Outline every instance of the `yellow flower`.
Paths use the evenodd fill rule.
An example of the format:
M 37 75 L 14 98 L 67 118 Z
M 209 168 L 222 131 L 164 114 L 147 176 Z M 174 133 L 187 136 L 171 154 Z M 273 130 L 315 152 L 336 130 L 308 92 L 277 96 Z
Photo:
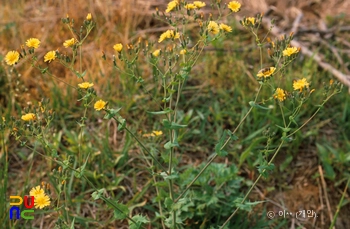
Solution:
M 178 32 L 175 33 L 173 30 L 167 30 L 167 31 L 161 34 L 159 39 L 158 42 L 159 43 L 160 43 L 166 39 L 172 39 L 170 38 L 177 39 L 180 37 L 180 36 Z
M 283 56 L 290 56 L 299 52 L 299 49 L 295 47 L 290 47 L 286 48 L 283 52 Z
M 152 133 L 146 133 L 141 136 L 145 137 L 153 137 L 162 135 L 164 133 L 161 131 L 152 131 Z
M 225 31 L 226 32 L 232 32 L 232 28 L 229 26 L 225 24 L 221 23 L 219 26 L 221 30 Z
M 40 40 L 36 38 L 31 38 L 26 41 L 26 46 L 30 48 L 34 48 L 34 49 L 38 48 L 40 44 Z
M 86 17 L 87 18 L 85 19 L 90 21 L 92 18 L 92 17 L 91 13 L 88 13 Z
M 29 114 L 22 115 L 21 118 L 22 120 L 27 121 L 31 121 L 36 119 L 36 117 L 34 113 L 27 113 Z
M 241 6 L 242 5 L 238 2 L 236 1 L 232 1 L 228 3 L 228 8 L 233 12 L 238 12 L 240 10 Z
M 160 53 L 161 49 L 156 49 L 158 50 L 156 50 L 151 54 L 155 57 L 158 57 Z
M 159 136 L 163 134 L 163 132 L 162 131 L 158 131 L 154 130 L 156 131 L 152 131 L 152 134 L 156 135 L 154 136 Z
M 20 55 L 19 52 L 15 51 L 10 51 L 6 54 L 5 59 L 6 63 L 9 65 L 13 65 L 17 63 L 19 59 Z
M 82 82 L 84 83 L 78 84 L 79 88 L 86 89 L 87 89 L 93 86 L 95 84 L 87 82 Z
M 105 108 L 105 107 L 107 103 L 108 102 L 106 102 L 102 100 L 98 100 L 94 105 L 94 109 L 98 111 L 99 111 Z
M 198 8 L 193 4 L 187 4 L 183 7 L 186 8 L 188 10 L 192 10 Z
M 34 197 L 34 204 L 35 208 L 39 208 L 41 209 L 45 207 L 50 205 L 50 199 L 47 195 L 43 194 L 39 195 L 38 195 Z
M 187 50 L 186 49 L 182 49 L 179 53 L 181 55 L 183 55 L 187 53 Z
M 167 6 L 166 13 L 168 13 L 177 7 L 179 4 L 178 0 L 174 0 L 170 2 L 169 2 Z
M 210 32 L 215 35 L 215 34 L 219 33 L 219 27 L 217 23 L 213 21 L 210 21 L 207 28 L 209 32 Z
M 39 195 L 44 195 L 45 193 L 43 189 L 42 189 L 40 185 L 37 186 L 32 188 L 29 194 L 31 195 L 29 196 L 33 196 L 35 197 Z
M 284 90 L 280 88 L 277 88 L 273 96 L 274 98 L 279 100 L 281 102 L 285 100 L 286 99 L 286 95 Z
M 275 72 L 276 68 L 274 67 L 268 67 L 270 68 L 265 68 L 260 70 L 257 75 L 260 79 L 262 77 L 266 78 L 270 76 Z
M 293 86 L 294 90 L 300 90 L 300 92 L 301 92 L 303 88 L 307 88 L 309 87 L 309 83 L 307 82 L 306 78 L 302 78 L 304 79 L 297 80 L 293 82 Z
M 255 18 L 253 17 L 250 17 L 246 18 L 246 24 L 251 23 L 253 25 L 255 25 Z
M 49 62 L 49 63 L 54 60 L 55 60 L 56 56 L 56 51 L 50 51 L 46 54 L 45 54 L 44 58 L 44 62 Z
M 66 48 L 73 46 L 76 42 L 75 38 L 70 38 L 72 39 L 66 40 L 63 44 L 63 46 Z
M 194 1 L 193 3 L 198 9 L 203 7 L 206 6 L 206 3 L 199 1 Z
M 2 118 L 3 122 L 7 121 L 6 120 L 6 119 L 3 115 Z
M 121 52 L 123 48 L 123 45 L 120 43 L 116 44 L 113 46 L 113 48 L 114 50 L 118 52 Z

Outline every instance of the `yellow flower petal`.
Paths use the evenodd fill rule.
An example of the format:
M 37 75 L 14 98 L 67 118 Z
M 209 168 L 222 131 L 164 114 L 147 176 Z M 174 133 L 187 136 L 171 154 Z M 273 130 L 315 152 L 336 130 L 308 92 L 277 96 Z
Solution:
M 78 88 L 87 89 L 93 86 L 95 84 L 87 82 L 84 82 L 77 85 L 80 87 Z
M 56 56 L 56 51 L 49 51 L 44 57 L 44 62 L 48 62 L 49 63 L 54 60 L 55 60 Z
M 151 54 L 155 57 L 158 57 L 160 53 L 161 49 L 156 49 L 158 50 L 156 50 Z
M 31 38 L 26 41 L 26 45 L 27 47 L 36 49 L 37 48 L 40 46 L 40 40 L 36 38 Z
M 299 49 L 295 47 L 290 47 L 286 48 L 283 52 L 283 56 L 290 56 L 299 52 Z
M 34 204 L 35 208 L 39 208 L 41 209 L 45 207 L 50 205 L 50 199 L 47 195 L 43 194 L 39 195 L 38 195 L 34 197 Z
M 74 38 L 72 38 L 67 40 L 63 43 L 63 46 L 66 48 L 73 46 L 76 42 L 76 39 Z
M 280 88 L 277 88 L 273 96 L 274 98 L 279 100 L 281 102 L 285 100 L 286 99 L 286 95 L 284 90 Z
M 293 89 L 296 90 L 300 90 L 298 91 L 302 92 L 303 88 L 307 88 L 309 87 L 309 83 L 307 82 L 306 78 L 302 78 L 304 79 L 300 79 L 293 82 Z
M 98 111 L 99 111 L 105 108 L 105 107 L 107 103 L 108 102 L 106 102 L 102 100 L 98 100 L 94 105 L 94 109 Z
M 113 46 L 113 48 L 114 50 L 118 52 L 121 52 L 123 48 L 123 45 L 120 43 L 116 44 Z
M 5 59 L 6 63 L 9 65 L 13 65 L 17 63 L 19 59 L 20 55 L 19 52 L 15 51 L 10 51 L 6 54 Z
M 176 8 L 179 4 L 178 0 L 174 0 L 170 2 L 169 2 L 167 6 L 167 8 L 165 12 L 168 13 Z
M 199 1 L 194 1 L 193 3 L 198 9 L 203 7 L 206 6 L 206 3 Z
M 21 118 L 22 120 L 27 121 L 31 121 L 36 120 L 36 115 L 33 113 L 27 113 L 29 114 L 22 115 Z
M 39 195 L 41 195 L 45 194 L 44 190 L 42 189 L 40 185 L 37 186 L 32 188 L 29 194 L 30 196 L 34 196 L 34 198 Z
M 262 69 L 258 72 L 257 76 L 260 78 L 264 77 L 265 78 L 269 77 L 275 72 L 276 68 L 274 67 L 269 67 L 267 68 Z
M 214 21 L 210 21 L 207 27 L 208 31 L 213 34 L 214 34 L 214 35 L 219 33 L 219 28 L 218 24 Z
M 228 8 L 233 12 L 238 12 L 240 10 L 241 6 L 241 4 L 237 1 L 232 1 L 228 3 Z
M 219 26 L 220 29 L 226 32 L 232 32 L 232 27 L 229 26 L 225 24 L 221 23 Z
M 91 20 L 92 18 L 92 17 L 91 13 L 88 13 L 86 17 L 86 20 Z

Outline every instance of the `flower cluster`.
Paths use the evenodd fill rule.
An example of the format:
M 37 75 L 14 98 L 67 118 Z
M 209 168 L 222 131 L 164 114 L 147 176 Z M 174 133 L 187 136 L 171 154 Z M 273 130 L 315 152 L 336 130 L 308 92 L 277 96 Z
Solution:
M 34 207 L 38 209 L 39 208 L 41 209 L 45 207 L 50 205 L 50 200 L 49 196 L 45 194 L 45 191 L 40 187 L 42 186 L 37 186 L 33 188 L 32 188 L 29 195 L 34 197 Z
M 307 82 L 306 78 L 302 78 L 304 79 L 295 80 L 293 83 L 293 89 L 296 91 L 302 92 L 303 89 L 308 88 L 309 88 L 309 82 Z M 277 88 L 275 91 L 274 95 L 273 93 L 273 98 L 276 99 L 281 102 L 285 100 L 286 98 L 287 92 L 284 90 L 280 88 Z M 310 95 L 314 90 L 314 89 L 310 91 Z

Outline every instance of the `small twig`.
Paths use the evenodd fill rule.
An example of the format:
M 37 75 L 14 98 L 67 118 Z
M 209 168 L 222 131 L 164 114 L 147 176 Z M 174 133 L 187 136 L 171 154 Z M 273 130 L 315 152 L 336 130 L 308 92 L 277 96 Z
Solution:
M 294 35 L 295 34 L 298 32 L 298 28 L 301 20 L 303 17 L 303 13 L 299 10 L 298 9 L 298 14 L 293 23 L 291 31 Z
M 321 182 L 321 178 L 319 182 L 318 181 L 319 195 L 321 205 L 319 211 L 320 209 L 321 214 L 320 219 L 321 217 L 321 224 L 322 226 L 325 225 L 324 220 L 323 208 L 324 208 L 322 193 L 322 188 L 320 184 Z
M 327 207 L 328 213 L 330 220 L 331 222 L 333 218 L 333 214 L 332 214 L 330 205 L 328 197 L 326 183 L 324 179 L 323 171 L 321 166 L 319 165 L 318 167 L 321 179 L 321 181 L 323 189 L 324 194 Z M 335 229 L 335 227 L 332 228 Z

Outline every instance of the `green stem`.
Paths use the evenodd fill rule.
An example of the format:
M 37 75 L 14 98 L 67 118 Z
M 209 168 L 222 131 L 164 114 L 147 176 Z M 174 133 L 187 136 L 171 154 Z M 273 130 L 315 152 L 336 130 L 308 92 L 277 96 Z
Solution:
M 345 196 L 347 192 L 348 187 L 350 182 L 350 178 L 348 178 L 348 180 L 343 192 L 341 199 L 337 207 L 337 209 L 332 221 L 331 225 L 330 225 L 329 229 L 332 229 L 334 226 L 338 215 L 342 206 L 344 199 Z
M 130 131 L 126 126 L 125 129 L 138 143 L 141 147 L 143 149 L 147 152 L 149 156 L 151 156 L 154 161 L 160 166 L 167 175 L 169 175 L 169 173 L 165 167 L 158 161 L 144 145 L 135 135 L 135 134 Z M 122 124 L 114 117 L 112 118 L 116 121 L 117 121 L 118 124 Z M 104 111 L 108 112 L 108 110 L 106 110 Z
M 240 204 L 243 204 L 246 200 L 262 176 L 262 175 L 266 170 L 265 168 L 260 174 L 253 184 L 244 197 Z M 279 145 L 270 161 L 269 161 L 268 165 L 270 165 L 273 161 L 277 155 L 281 148 L 284 142 L 282 139 L 280 144 L 281 145 Z M 220 228 L 221 229 L 223 229 L 232 218 L 238 211 L 240 208 L 241 207 L 237 207 L 236 209 L 224 223 Z
M 198 174 L 189 184 L 182 193 L 178 196 L 174 202 L 176 203 L 189 189 L 194 183 L 208 167 L 214 160 L 218 155 L 217 153 L 214 153 L 212 157 L 206 164 Z M 252 111 L 253 107 L 251 106 L 247 113 L 245 115 L 237 126 L 232 133 L 232 135 L 236 133 L 239 128 L 243 123 L 250 113 Z M 229 142 L 231 140 L 231 136 L 230 136 L 223 145 L 220 149 L 221 150 L 223 150 Z M 256 103 L 257 99 L 263 85 L 261 84 L 258 90 L 257 94 L 255 98 L 254 103 Z

